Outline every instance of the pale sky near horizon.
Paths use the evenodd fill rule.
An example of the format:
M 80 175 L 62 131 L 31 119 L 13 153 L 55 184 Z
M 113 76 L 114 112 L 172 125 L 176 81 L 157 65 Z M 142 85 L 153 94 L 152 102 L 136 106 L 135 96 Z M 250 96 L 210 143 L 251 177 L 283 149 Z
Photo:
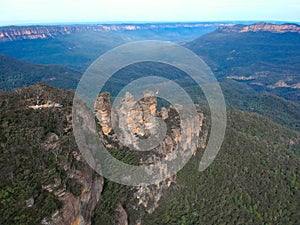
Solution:
M 100 22 L 138 22 L 157 21 L 162 22 L 177 21 L 214 21 L 237 20 L 283 21 L 300 22 L 300 5 L 299 0 L 244 0 L 180 0 L 0 0 L 0 25 L 37 24 L 45 23 Z

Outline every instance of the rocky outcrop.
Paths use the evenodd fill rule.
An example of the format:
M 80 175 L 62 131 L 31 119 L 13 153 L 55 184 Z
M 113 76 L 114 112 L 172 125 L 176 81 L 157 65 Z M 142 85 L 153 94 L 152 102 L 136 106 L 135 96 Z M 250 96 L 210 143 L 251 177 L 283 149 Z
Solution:
M 93 215 L 96 205 L 99 201 L 103 187 L 104 179 L 100 176 L 88 165 L 83 160 L 83 158 L 78 150 L 75 150 L 70 153 L 71 160 L 62 165 L 61 165 L 66 173 L 68 178 L 72 183 L 72 189 L 75 185 L 79 190 L 76 194 L 69 190 L 66 183 L 58 176 L 48 183 L 42 185 L 42 189 L 56 196 L 62 203 L 62 208 L 56 211 L 49 217 L 44 218 L 41 223 L 44 225 L 63 225 L 67 224 L 74 225 L 87 225 L 91 224 L 91 219 Z M 54 133 L 50 133 L 42 145 L 43 150 L 52 152 L 57 160 L 61 151 L 60 137 Z M 71 115 L 66 115 L 66 120 L 67 122 L 65 131 L 67 132 L 72 129 L 71 120 Z M 82 165 L 78 168 L 70 165 L 72 161 L 76 161 L 76 163 Z M 26 201 L 27 207 L 31 207 L 34 203 L 30 199 Z
M 63 204 L 62 208 L 53 213 L 51 217 L 44 218 L 41 224 L 54 225 L 63 225 L 67 224 L 78 225 L 87 225 L 91 224 L 91 219 L 93 215 L 96 205 L 99 201 L 103 186 L 104 178 L 97 175 L 96 176 L 94 171 L 90 167 L 86 166 L 83 170 L 67 171 L 69 177 L 79 184 L 82 189 L 81 193 L 78 197 L 68 191 L 67 191 L 65 186 L 61 186 L 60 180 L 55 180 L 54 182 L 47 185 L 43 186 L 43 189 L 49 192 L 54 194 Z
M 36 150 L 34 156 L 40 160 L 32 161 L 32 166 L 39 169 L 32 171 L 28 169 L 28 173 L 36 173 L 36 177 L 42 177 L 39 182 L 36 182 L 34 191 L 28 196 L 24 200 L 23 204 L 26 208 L 34 210 L 34 214 L 38 211 L 46 210 L 35 221 L 29 224 L 38 224 L 51 225 L 79 224 L 84 225 L 89 225 L 95 209 L 96 205 L 99 201 L 103 186 L 103 177 L 99 176 L 83 159 L 73 137 L 72 116 L 70 105 L 71 105 L 73 96 L 70 92 L 52 88 L 45 84 L 36 84 L 36 85 L 19 89 L 15 89 L 13 93 L 15 97 L 11 104 L 19 110 L 25 110 L 19 112 L 30 112 L 23 117 L 28 122 L 21 126 L 26 127 L 33 135 L 39 136 L 34 139 L 27 139 Z M 50 205 L 55 201 L 48 201 L 52 210 L 47 210 L 47 203 L 43 209 L 38 199 L 47 192 L 46 196 L 51 196 L 57 203 L 56 208 Z M 31 105 L 48 105 L 55 102 L 64 102 L 65 107 L 42 107 L 36 111 L 27 108 Z M 41 126 L 47 127 L 47 129 L 38 129 L 38 133 L 46 133 L 42 136 L 31 131 L 30 123 L 35 128 Z M 37 113 L 39 116 L 34 120 L 29 120 L 25 117 L 33 117 Z M 29 222 L 21 222 L 25 225 Z M 36 124 L 41 122 L 43 125 Z M 45 201 L 43 197 L 41 201 Z
M 119 204 L 116 210 L 116 225 L 128 225 L 128 216 L 125 210 L 121 204 Z
M 115 132 L 118 136 L 118 140 L 124 145 L 131 148 L 138 150 L 144 150 L 152 149 L 149 142 L 140 141 L 143 139 L 152 138 L 159 140 L 160 135 L 160 131 L 159 123 L 156 119 L 156 107 L 157 103 L 153 92 L 145 92 L 143 97 L 140 101 L 136 102 L 132 95 L 129 93 L 127 93 L 121 103 L 117 108 L 113 115 L 115 127 Z
M 299 33 L 300 35 L 300 26 L 296 24 L 276 24 L 266 23 L 260 22 L 262 23 L 258 23 L 250 25 L 233 25 L 227 26 L 229 25 L 223 26 L 219 26 L 218 31 L 223 32 L 237 32 L 241 33 L 250 32 L 263 32 L 282 33 L 288 33 L 286 32 Z
M 61 104 L 49 101 L 47 103 L 39 105 L 38 104 L 34 105 L 27 106 L 30 108 L 35 109 L 51 108 L 59 108 L 63 107 Z
M 281 87 L 296 89 L 300 89 L 300 83 L 292 84 L 291 85 L 286 83 L 284 80 L 279 80 L 276 84 L 272 85 L 270 85 L 267 87 L 272 89 L 279 88 L 283 88 Z
M 140 100 L 136 101 L 132 95 L 127 92 L 122 100 L 113 109 L 110 104 L 108 92 L 99 95 L 95 103 L 95 115 L 98 122 L 102 129 L 100 136 L 103 143 L 109 148 L 118 148 L 127 147 L 127 149 L 140 151 L 151 150 L 152 153 L 140 158 L 140 165 L 147 165 L 156 164 L 162 158 L 167 161 L 173 160 L 177 155 L 171 154 L 175 151 L 180 153 L 181 157 L 185 157 L 186 151 L 190 149 L 195 156 L 198 148 L 205 148 L 207 135 L 206 133 L 199 138 L 199 134 L 205 118 L 203 113 L 199 110 L 197 116 L 192 115 L 185 118 L 180 118 L 178 110 L 189 111 L 189 106 L 182 106 L 178 105 L 167 108 L 163 107 L 157 111 L 157 100 L 154 92 L 145 92 Z M 137 187 L 134 196 L 138 201 L 137 205 L 133 208 L 142 208 L 150 214 L 157 208 L 164 189 L 169 188 L 172 184 L 176 182 L 176 174 L 172 174 L 168 169 L 167 165 L 161 164 L 160 169 L 160 174 L 167 174 L 167 179 L 152 185 Z M 152 141 L 146 142 L 150 139 Z
M 94 108 L 96 112 L 96 115 L 95 115 L 99 122 L 103 133 L 106 135 L 107 135 L 111 132 L 112 128 L 111 121 L 111 112 L 110 97 L 109 93 L 105 93 L 103 94 L 98 96 L 97 100 L 95 101 Z

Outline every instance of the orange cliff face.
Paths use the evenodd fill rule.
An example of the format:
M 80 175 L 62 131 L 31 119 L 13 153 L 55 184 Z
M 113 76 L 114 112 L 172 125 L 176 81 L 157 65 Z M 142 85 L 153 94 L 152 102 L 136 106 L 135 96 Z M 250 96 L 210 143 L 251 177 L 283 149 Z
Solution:
M 263 23 L 258 23 L 250 25 L 244 25 L 246 26 L 240 25 L 233 25 L 221 26 L 217 29 L 220 31 L 225 32 L 237 32 L 241 33 L 250 32 L 262 32 L 281 33 L 286 33 L 290 32 L 295 33 L 299 33 L 300 35 L 300 26 L 296 24 L 275 24 L 265 23 L 261 22 Z
M 300 26 L 295 24 L 284 24 L 280 25 L 263 23 L 257 23 L 259 24 L 250 25 L 243 28 L 240 32 L 247 32 L 251 31 L 254 32 L 263 31 L 267 31 L 275 33 L 280 33 L 293 32 L 300 33 Z

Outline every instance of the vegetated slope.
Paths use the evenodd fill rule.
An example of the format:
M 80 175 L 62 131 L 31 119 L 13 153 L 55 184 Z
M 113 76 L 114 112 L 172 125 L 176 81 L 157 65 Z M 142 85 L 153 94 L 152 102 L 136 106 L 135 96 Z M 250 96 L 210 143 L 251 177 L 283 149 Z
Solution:
M 42 185 L 47 185 L 55 179 L 62 178 L 62 186 L 68 179 L 62 167 L 64 164 L 68 164 L 69 157 L 68 156 L 75 146 L 73 137 L 63 131 L 67 122 L 64 114 L 69 114 L 70 101 L 72 97 L 69 92 L 46 88 L 39 88 L 26 87 L 20 92 L 8 93 L 2 92 L 0 96 L 0 118 L 1 122 L 0 137 L 1 148 L 0 175 L 0 205 L 2 214 L 0 220 L 0 224 L 39 224 L 43 218 L 50 215 L 62 206 L 62 203 L 52 194 L 42 188 Z M 61 109 L 51 108 L 40 110 L 28 109 L 27 104 L 32 105 L 36 105 L 37 97 L 42 95 L 65 106 Z M 55 148 L 47 150 L 42 145 L 51 134 L 56 134 L 63 140 L 60 144 L 61 149 L 56 152 Z M 34 198 L 34 203 L 32 207 L 26 207 L 26 200 Z M 76 190 L 76 183 L 73 183 L 73 187 L 67 187 Z M 52 146 L 59 143 L 54 138 Z M 32 102 L 24 102 L 25 98 L 31 99 Z
M 72 89 L 76 88 L 78 82 L 81 76 L 81 73 L 63 66 L 57 65 L 40 65 L 22 61 L 15 59 L 5 55 L 0 55 L 0 90 L 10 90 L 17 87 L 21 87 L 31 85 L 37 82 L 45 81 L 55 86 L 63 88 Z
M 40 84 L 18 89 L 10 93 L 0 92 L 0 204 L 1 212 L 0 223 L 9 225 L 16 224 L 73 224 L 77 222 L 88 224 L 94 211 L 95 206 L 100 197 L 102 189 L 103 178 L 99 176 L 85 163 L 78 150 L 72 131 L 72 108 L 73 92 L 50 87 L 44 84 Z M 37 104 L 42 107 L 38 109 L 29 108 Z M 49 104 L 50 101 L 59 105 Z
M 285 126 L 295 130 L 300 131 L 300 104 L 296 102 L 287 100 L 265 91 L 261 92 L 256 91 L 250 86 L 245 83 L 241 83 L 233 80 L 227 79 L 221 79 L 220 84 L 225 98 L 226 104 L 229 108 L 234 108 L 257 113 L 269 118 L 278 123 Z
M 53 88 L 46 85 L 36 85 L 16 90 L 11 93 L 2 92 L 0 96 L 0 148 L 1 152 L 0 169 L 0 204 L 5 216 L 0 217 L 0 224 L 40 224 L 41 220 L 47 218 L 58 209 L 64 209 L 64 203 L 59 196 L 65 189 L 65 196 L 73 196 L 84 204 L 78 206 L 73 202 L 74 207 L 82 207 L 85 217 L 88 211 L 93 214 L 93 224 L 108 224 L 108 220 L 114 223 L 116 214 L 116 206 L 120 201 L 129 216 L 130 224 L 142 219 L 142 224 L 201 224 L 205 223 L 250 224 L 296 224 L 299 217 L 299 166 L 300 161 L 299 150 L 300 133 L 285 128 L 259 115 L 231 109 L 228 113 L 228 124 L 224 142 L 217 157 L 210 167 L 205 172 L 198 172 L 199 161 L 203 152 L 198 152 L 178 174 L 176 181 L 164 193 L 159 203 L 159 207 L 150 215 L 144 211 L 132 209 L 131 205 L 132 201 L 138 201 L 130 193 L 132 188 L 113 183 L 106 180 L 102 196 L 94 214 L 84 200 L 87 193 L 100 193 L 91 191 L 86 192 L 85 187 L 90 187 L 90 183 L 81 184 L 77 176 L 81 172 L 86 171 L 86 165 L 79 153 L 72 135 L 70 117 L 73 93 Z M 42 104 L 48 100 L 62 104 L 62 108 L 53 107 L 36 110 L 27 107 L 37 103 Z M 70 208 L 68 217 L 76 216 L 77 211 Z M 124 154 L 115 149 L 117 155 Z M 51 189 L 47 189 L 50 183 Z M 104 222 L 103 218 L 108 219 Z
M 262 25 L 256 24 L 250 26 L 237 25 L 232 27 L 222 27 L 211 33 L 204 35 L 193 41 L 185 45 L 204 59 L 212 69 L 215 74 L 218 78 L 222 78 L 226 77 L 247 83 L 257 90 L 264 90 L 294 101 L 300 101 L 300 93 L 299 89 L 300 79 L 299 75 L 300 61 L 300 33 L 296 32 L 291 32 L 289 28 L 285 30 L 281 27 L 288 27 L 288 25 L 279 25 L 281 33 L 275 32 L 271 29 L 259 29 L 255 30 L 253 27 Z M 266 23 L 265 27 L 272 26 Z

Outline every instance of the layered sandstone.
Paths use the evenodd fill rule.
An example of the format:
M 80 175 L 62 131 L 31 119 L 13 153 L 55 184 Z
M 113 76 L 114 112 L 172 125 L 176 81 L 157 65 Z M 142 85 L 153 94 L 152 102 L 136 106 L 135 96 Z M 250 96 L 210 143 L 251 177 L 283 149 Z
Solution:
M 119 146 L 127 147 L 128 151 L 136 150 L 138 151 L 149 150 L 148 147 L 152 149 L 152 153 L 140 159 L 140 165 L 153 165 L 161 162 L 161 159 L 165 160 L 166 164 L 160 163 L 160 173 L 168 175 L 165 181 L 150 185 L 142 185 L 136 189 L 135 198 L 139 200 L 135 208 L 141 207 L 149 213 L 151 213 L 157 208 L 164 189 L 169 188 L 172 184 L 176 182 L 176 174 L 172 174 L 167 164 L 177 157 L 187 157 L 189 150 L 194 156 L 199 148 L 205 148 L 206 143 L 207 133 L 199 137 L 200 132 L 205 118 L 203 113 L 198 111 L 196 115 L 186 113 L 186 117 L 180 117 L 179 112 L 189 112 L 189 106 L 182 106 L 178 105 L 167 108 L 163 107 L 159 110 L 157 108 L 157 98 L 153 92 L 145 92 L 138 101 L 130 93 L 126 93 L 123 99 L 114 107 L 111 106 L 108 93 L 104 93 L 99 95 L 95 103 L 95 116 L 102 130 L 100 135 L 101 139 L 108 148 L 121 147 Z M 146 141 L 150 139 L 158 144 L 152 146 Z

